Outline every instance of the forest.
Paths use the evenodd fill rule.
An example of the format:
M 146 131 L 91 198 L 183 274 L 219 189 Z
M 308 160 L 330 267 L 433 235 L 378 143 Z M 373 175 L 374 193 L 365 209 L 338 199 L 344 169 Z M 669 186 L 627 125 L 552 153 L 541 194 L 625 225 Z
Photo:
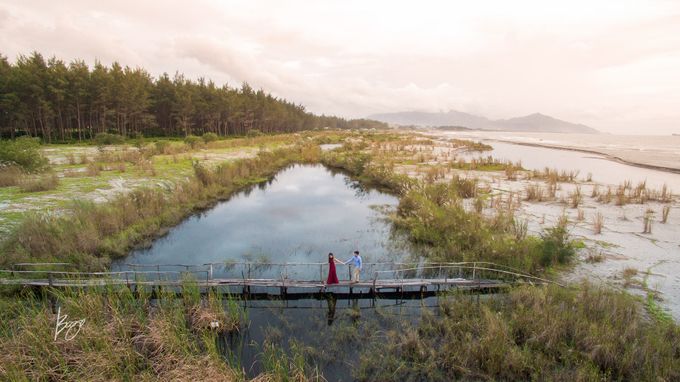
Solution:
M 243 135 L 254 133 L 279 133 L 322 128 L 386 128 L 384 123 L 362 119 L 348 120 L 334 116 L 316 115 L 307 111 L 304 106 L 276 97 L 261 89 L 257 91 L 245 82 L 239 87 L 219 86 L 209 79 L 201 78 L 193 81 L 177 71 L 173 77 L 165 73 L 156 78 L 143 68 L 124 66 L 115 61 L 108 67 L 97 61 L 91 69 L 83 60 L 75 60 L 69 63 L 55 57 L 47 59 L 37 51 L 28 55 L 20 55 L 13 64 L 0 53 L 0 138 L 11 138 L 27 135 L 40 138 L 47 143 L 65 142 L 90 139 L 100 133 L 114 133 L 125 137 L 152 136 L 185 136 L 212 133 L 222 136 Z

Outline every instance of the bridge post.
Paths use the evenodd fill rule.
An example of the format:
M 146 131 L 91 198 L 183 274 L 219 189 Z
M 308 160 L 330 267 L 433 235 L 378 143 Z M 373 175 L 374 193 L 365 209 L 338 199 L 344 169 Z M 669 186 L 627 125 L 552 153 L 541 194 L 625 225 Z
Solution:
M 473 262 L 473 272 L 472 279 L 474 280 L 476 276 L 476 262 Z
M 320 279 L 320 283 L 323 283 L 323 263 L 319 264 Z
M 48 283 L 50 287 L 53 287 L 53 274 L 50 272 L 48 272 Z
M 377 277 L 378 276 L 377 271 L 375 272 L 374 273 L 373 285 L 372 290 L 372 291 L 375 296 L 376 291 L 376 287 Z

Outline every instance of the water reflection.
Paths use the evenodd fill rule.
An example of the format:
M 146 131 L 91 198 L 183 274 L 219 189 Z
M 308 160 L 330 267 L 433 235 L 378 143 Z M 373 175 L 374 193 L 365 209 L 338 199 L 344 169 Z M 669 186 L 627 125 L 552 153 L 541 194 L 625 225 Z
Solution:
M 135 250 L 125 259 L 115 264 L 122 267 L 124 263 L 151 264 L 190 264 L 223 263 L 225 273 L 234 268 L 233 264 L 246 261 L 260 264 L 293 262 L 302 263 L 324 262 L 327 252 L 335 252 L 342 261 L 350 257 L 353 250 L 360 249 L 365 262 L 392 261 L 406 258 L 408 254 L 401 244 L 393 241 L 390 224 L 384 218 L 383 210 L 393 209 L 399 201 L 393 196 L 364 187 L 344 174 L 331 171 L 322 166 L 297 165 L 282 171 L 270 181 L 237 194 L 228 201 L 217 204 L 214 208 L 188 218 L 162 238 L 156 240 L 150 248 Z M 307 277 L 319 277 L 319 267 L 309 266 Z M 222 269 L 215 269 L 214 277 L 219 277 Z M 239 274 L 248 270 L 240 269 Z

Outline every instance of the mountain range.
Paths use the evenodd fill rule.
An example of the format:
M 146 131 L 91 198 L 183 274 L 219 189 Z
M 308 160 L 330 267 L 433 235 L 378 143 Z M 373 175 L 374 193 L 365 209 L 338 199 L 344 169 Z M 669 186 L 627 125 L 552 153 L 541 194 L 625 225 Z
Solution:
M 536 113 L 521 117 L 506 119 L 492 120 L 482 116 L 452 110 L 448 112 L 401 112 L 378 114 L 371 115 L 367 118 L 397 125 L 433 127 L 441 127 L 452 126 L 483 130 L 538 132 L 574 133 L 598 133 L 600 132 L 590 127 L 561 120 L 542 114 Z

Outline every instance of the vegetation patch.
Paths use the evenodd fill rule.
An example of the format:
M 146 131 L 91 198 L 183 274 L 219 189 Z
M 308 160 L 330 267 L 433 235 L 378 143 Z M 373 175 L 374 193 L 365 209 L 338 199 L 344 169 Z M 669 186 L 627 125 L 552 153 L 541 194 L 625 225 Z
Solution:
M 208 380 L 236 380 L 238 372 L 228 368 L 221 358 L 217 345 L 217 337 L 220 333 L 236 331 L 243 317 L 237 305 L 215 293 L 201 299 L 196 287 L 189 283 L 183 287 L 183 299 L 176 299 L 173 293 L 162 293 L 153 298 L 141 288 L 136 296 L 126 287 L 110 287 L 85 292 L 80 290 L 46 291 L 53 297 L 49 299 L 31 293 L 0 297 L 0 375 L 3 380 L 63 381 L 86 380 L 137 380 L 158 381 L 195 379 Z M 57 314 L 69 321 L 84 320 L 81 330 L 55 334 Z
M 514 289 L 506 296 L 491 297 L 480 302 L 472 302 L 469 296 L 454 296 L 442 301 L 439 317 L 425 311 L 419 326 L 405 331 L 387 331 L 383 341 L 375 343 L 362 354 L 358 375 L 360 380 L 427 381 L 474 380 L 672 380 L 680 378 L 680 327 L 669 323 L 656 324 L 645 319 L 634 297 L 624 293 L 583 284 L 573 290 L 555 286 L 545 287 L 523 287 Z

